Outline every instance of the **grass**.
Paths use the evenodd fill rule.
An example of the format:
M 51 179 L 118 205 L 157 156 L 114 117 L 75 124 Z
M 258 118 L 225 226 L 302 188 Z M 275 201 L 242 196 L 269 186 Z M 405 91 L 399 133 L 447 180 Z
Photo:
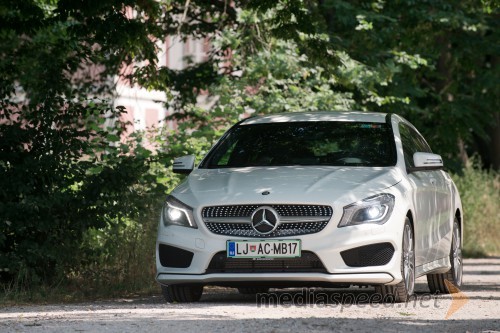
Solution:
M 140 222 L 136 222 L 129 220 L 114 224 L 100 230 L 89 230 L 87 236 L 82 244 L 83 251 L 78 261 L 85 262 L 83 266 L 74 268 L 57 281 L 50 284 L 46 283 L 31 284 L 28 276 L 19 276 L 9 283 L 0 284 L 0 307 L 16 304 L 72 303 L 76 302 L 102 300 L 125 297 L 138 297 L 161 294 L 160 288 L 155 279 L 155 247 L 159 208 L 155 206 L 150 213 L 142 218 Z
M 462 204 L 464 210 L 463 251 L 465 257 L 471 257 L 500 256 L 500 242 L 498 238 L 500 234 L 500 175 L 498 172 L 483 170 L 470 164 L 466 167 L 461 175 L 456 175 L 453 177 L 461 196 Z
M 87 283 L 80 285 L 75 284 L 72 280 L 66 280 L 63 284 L 55 285 L 44 285 L 44 284 L 29 288 L 17 288 L 13 286 L 4 286 L 0 293 L 0 308 L 16 305 L 43 304 L 72 303 L 95 301 L 108 300 L 119 298 L 137 298 L 161 294 L 158 284 L 154 280 L 154 276 L 152 276 L 149 282 L 139 286 L 137 285 L 132 288 L 124 284 L 117 286 L 97 286 Z

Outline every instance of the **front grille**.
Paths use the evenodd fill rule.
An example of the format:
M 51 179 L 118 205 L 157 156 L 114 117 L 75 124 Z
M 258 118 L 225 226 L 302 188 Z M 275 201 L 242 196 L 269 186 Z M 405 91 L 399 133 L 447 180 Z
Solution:
M 333 213 L 331 206 L 307 205 L 270 205 L 280 216 L 280 218 L 288 219 L 288 222 L 282 221 L 272 233 L 268 234 L 262 234 L 253 229 L 251 222 L 251 217 L 254 211 L 264 205 L 233 205 L 231 206 L 215 206 L 203 208 L 202 214 L 205 224 L 210 231 L 216 234 L 230 236 L 257 238 L 284 237 L 311 234 L 319 232 L 325 228 Z M 211 219 L 222 219 L 226 221 L 211 221 Z M 307 221 L 312 218 L 314 218 L 314 221 Z M 236 218 L 232 222 L 231 218 Z M 289 220 L 293 218 L 293 222 Z
M 354 248 L 344 251 L 340 253 L 343 259 L 347 266 L 355 267 L 380 266 L 389 263 L 393 256 L 394 252 L 394 247 L 389 243 L 378 243 L 365 246 Z
M 228 258 L 225 252 L 219 252 L 213 257 L 205 273 L 285 273 L 308 272 L 328 273 L 323 264 L 316 254 L 308 251 L 302 251 L 301 258 L 260 259 L 244 258 Z

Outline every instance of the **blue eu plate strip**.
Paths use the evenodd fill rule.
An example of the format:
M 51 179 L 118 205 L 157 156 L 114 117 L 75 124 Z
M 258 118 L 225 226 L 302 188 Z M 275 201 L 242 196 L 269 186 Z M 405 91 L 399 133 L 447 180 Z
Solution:
M 228 256 L 235 256 L 235 242 L 229 242 L 228 245 Z

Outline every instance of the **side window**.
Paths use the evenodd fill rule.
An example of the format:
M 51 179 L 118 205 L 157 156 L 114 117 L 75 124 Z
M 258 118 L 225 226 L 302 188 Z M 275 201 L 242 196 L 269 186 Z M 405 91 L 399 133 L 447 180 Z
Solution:
M 409 127 L 402 123 L 400 123 L 399 126 L 399 130 L 402 142 L 403 150 L 404 155 L 405 165 L 407 169 L 413 167 L 414 167 L 413 159 L 413 155 L 418 149 L 418 148 L 414 146 L 411 133 Z
M 432 153 L 432 151 L 430 147 L 423 137 L 416 131 L 412 128 L 410 128 L 410 132 L 412 132 L 412 136 L 419 148 L 419 151 L 422 152 Z
M 231 145 L 220 159 L 218 163 L 219 166 L 226 166 L 229 162 L 230 157 L 234 150 L 236 145 L 238 142 L 236 141 Z
M 427 143 L 423 137 L 416 131 L 411 127 L 403 123 L 399 123 L 399 127 L 403 148 L 405 162 L 406 168 L 414 167 L 413 156 L 415 152 L 425 152 L 432 153 L 432 151 Z

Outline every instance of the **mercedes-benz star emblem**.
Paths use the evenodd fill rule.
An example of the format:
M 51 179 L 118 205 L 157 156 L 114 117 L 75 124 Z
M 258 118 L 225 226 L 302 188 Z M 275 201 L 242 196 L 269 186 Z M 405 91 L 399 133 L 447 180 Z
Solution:
M 275 230 L 279 223 L 279 215 L 276 210 L 271 207 L 267 206 L 263 206 L 254 211 L 251 217 L 251 223 L 254 230 L 261 234 L 270 234 Z

